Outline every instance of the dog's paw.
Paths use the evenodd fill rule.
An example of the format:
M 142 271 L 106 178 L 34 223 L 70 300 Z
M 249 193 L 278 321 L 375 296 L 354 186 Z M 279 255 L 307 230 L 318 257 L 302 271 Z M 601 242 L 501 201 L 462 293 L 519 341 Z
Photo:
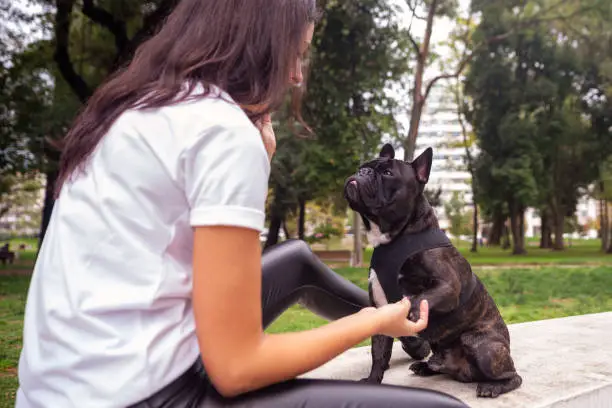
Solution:
M 432 370 L 429 366 L 427 362 L 420 361 L 414 363 L 409 367 L 411 371 L 413 371 L 415 375 L 423 377 L 427 377 L 432 376 L 438 374 L 438 373 Z
M 426 358 L 431 352 L 431 348 L 428 342 L 421 339 L 415 338 L 415 340 L 407 341 L 402 341 L 402 347 L 405 352 L 411 357 L 416 360 L 422 360 Z
M 484 398 L 496 398 L 504 392 L 503 385 L 499 383 L 489 382 L 479 383 L 477 387 L 477 396 Z
M 419 320 L 420 316 L 420 311 L 418 307 L 415 308 L 413 304 L 409 312 L 408 319 L 414 322 L 416 322 Z
M 381 375 L 371 375 L 368 377 L 366 377 L 359 380 L 361 382 L 372 384 L 381 384 L 382 382 L 383 376 Z

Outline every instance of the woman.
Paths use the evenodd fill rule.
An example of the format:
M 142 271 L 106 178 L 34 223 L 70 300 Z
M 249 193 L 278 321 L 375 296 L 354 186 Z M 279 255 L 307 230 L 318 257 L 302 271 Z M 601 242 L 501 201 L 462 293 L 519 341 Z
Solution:
M 139 48 L 132 62 L 99 88 L 64 139 L 55 209 L 36 264 L 27 302 L 17 407 L 203 407 L 384 406 L 455 407 L 464 405 L 442 393 L 357 383 L 294 379 L 373 335 L 408 336 L 424 329 L 427 322 L 427 304 L 421 305 L 422 320 L 416 323 L 407 321 L 408 301 L 375 309 L 368 307 L 367 294 L 326 268 L 301 242 L 289 241 L 261 256 L 259 234 L 263 227 L 269 165 L 276 144 L 268 115 L 281 104 L 288 85 L 302 82 L 300 65 L 312 38 L 316 16 L 315 0 L 182 0 L 157 34 Z M 264 334 L 264 328 L 289 306 L 299 301 L 333 322 L 321 328 L 298 333 Z

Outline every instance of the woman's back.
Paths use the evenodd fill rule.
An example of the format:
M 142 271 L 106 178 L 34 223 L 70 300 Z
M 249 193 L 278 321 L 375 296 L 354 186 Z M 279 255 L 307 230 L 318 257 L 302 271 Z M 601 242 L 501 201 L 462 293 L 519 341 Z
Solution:
M 184 372 L 199 355 L 191 302 L 193 241 L 192 222 L 214 224 L 230 219 L 234 223 L 262 229 L 264 218 L 263 208 L 269 167 L 266 152 L 258 132 L 239 107 L 219 98 L 207 97 L 198 101 L 186 102 L 152 111 L 127 111 L 115 123 L 91 157 L 85 172 L 63 188 L 55 209 L 36 264 L 27 303 L 23 351 L 20 363 L 21 386 L 34 401 L 26 401 L 23 394 L 19 395 L 17 407 L 40 406 L 70 407 L 76 401 L 86 401 L 87 406 L 123 406 L 143 398 Z M 244 181 L 260 186 L 261 193 L 237 195 L 232 193 Z M 233 166 L 231 180 L 226 179 L 226 165 Z M 38 383 L 43 381 L 45 392 L 35 393 Z

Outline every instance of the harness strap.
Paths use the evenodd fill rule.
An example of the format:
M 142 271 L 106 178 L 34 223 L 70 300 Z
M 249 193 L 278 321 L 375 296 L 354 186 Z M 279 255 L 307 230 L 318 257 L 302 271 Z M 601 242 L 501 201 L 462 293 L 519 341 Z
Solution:
M 424 251 L 436 248 L 448 247 L 452 247 L 452 243 L 445 233 L 440 228 L 433 228 L 418 233 L 401 235 L 389 243 L 380 245 L 374 249 L 371 261 L 370 267 L 375 270 L 380 283 L 387 299 L 391 303 L 402 300 L 402 295 L 398 282 L 399 273 L 406 260 L 415 255 Z M 475 275 L 472 275 L 470 283 L 463 288 L 460 297 L 460 303 L 463 304 L 470 298 L 477 283 Z

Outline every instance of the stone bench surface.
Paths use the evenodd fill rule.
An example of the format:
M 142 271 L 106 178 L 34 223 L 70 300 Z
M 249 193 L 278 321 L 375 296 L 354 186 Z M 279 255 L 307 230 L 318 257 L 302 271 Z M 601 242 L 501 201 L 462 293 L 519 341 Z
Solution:
M 444 375 L 425 378 L 416 377 L 408 368 L 413 361 L 402 349 L 399 342 L 395 342 L 390 366 L 385 375 L 383 383 L 438 390 L 457 397 L 471 407 L 514 408 L 526 407 L 531 408 L 612 408 L 612 312 L 561 318 L 509 325 L 512 353 L 516 368 L 523 379 L 523 384 L 519 389 L 494 399 L 476 398 L 476 383 L 465 384 L 454 381 Z M 370 346 L 349 350 L 323 366 L 306 374 L 303 378 L 320 378 L 358 380 L 368 375 L 371 365 Z

